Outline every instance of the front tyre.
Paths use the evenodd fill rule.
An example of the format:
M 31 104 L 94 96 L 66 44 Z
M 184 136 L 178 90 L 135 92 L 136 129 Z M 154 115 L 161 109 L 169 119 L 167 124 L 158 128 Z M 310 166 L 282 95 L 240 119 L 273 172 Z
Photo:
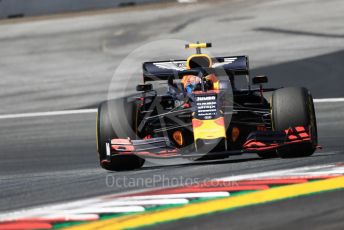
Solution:
M 272 121 L 273 129 L 277 131 L 283 131 L 292 127 L 300 126 L 309 127 L 310 133 L 312 139 L 310 143 L 294 144 L 283 147 L 277 150 L 278 155 L 283 158 L 294 157 L 303 157 L 312 155 L 315 151 L 318 142 L 317 131 L 316 119 L 313 101 L 313 99 L 310 93 L 306 88 L 300 87 L 289 87 L 276 90 L 272 96 Z
M 277 152 L 274 150 L 275 151 L 264 152 L 260 153 L 262 152 L 258 152 L 257 154 L 260 158 L 267 159 L 277 158 L 278 156 Z
M 144 163 L 144 159 L 140 158 L 136 155 L 118 156 L 111 157 L 111 163 L 104 163 L 104 160 L 107 158 L 106 153 L 106 145 L 111 139 L 120 138 L 125 138 L 129 137 L 133 139 L 136 139 L 135 129 L 136 125 L 136 118 L 137 110 L 135 102 L 128 102 L 123 98 L 106 101 L 101 103 L 98 108 L 97 119 L 97 148 L 99 156 L 100 166 L 107 170 L 116 171 L 131 170 L 136 169 L 142 167 Z

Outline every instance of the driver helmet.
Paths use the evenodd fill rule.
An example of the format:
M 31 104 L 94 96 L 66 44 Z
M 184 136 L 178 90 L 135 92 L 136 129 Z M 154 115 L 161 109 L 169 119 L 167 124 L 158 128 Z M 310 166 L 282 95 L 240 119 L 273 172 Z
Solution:
M 183 85 L 186 92 L 188 93 L 192 93 L 194 89 L 195 89 L 197 85 L 201 83 L 201 78 L 197 76 L 193 75 L 187 75 L 183 77 L 182 82 Z

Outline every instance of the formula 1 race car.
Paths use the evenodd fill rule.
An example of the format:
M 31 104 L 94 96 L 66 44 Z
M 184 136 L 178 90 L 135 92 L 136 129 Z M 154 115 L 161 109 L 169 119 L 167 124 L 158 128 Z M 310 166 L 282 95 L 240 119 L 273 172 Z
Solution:
M 292 87 L 275 89 L 262 87 L 268 80 L 266 76 L 257 76 L 252 79 L 252 85 L 249 73 L 248 56 L 212 57 L 202 53 L 200 49 L 211 47 L 211 43 L 198 43 L 188 44 L 185 48 L 196 48 L 196 53 L 184 60 L 178 60 L 147 62 L 143 63 L 143 84 L 136 85 L 137 95 L 105 101 L 99 105 L 97 119 L 97 146 L 99 155 L 100 165 L 107 170 L 130 170 L 142 167 L 145 161 L 150 158 L 164 159 L 177 158 L 187 158 L 193 160 L 223 159 L 232 155 L 250 153 L 256 153 L 263 158 L 281 157 L 282 158 L 311 156 L 318 146 L 316 119 L 312 96 L 306 88 L 298 87 Z M 244 76 L 247 80 L 248 89 L 239 89 L 236 84 L 236 80 Z

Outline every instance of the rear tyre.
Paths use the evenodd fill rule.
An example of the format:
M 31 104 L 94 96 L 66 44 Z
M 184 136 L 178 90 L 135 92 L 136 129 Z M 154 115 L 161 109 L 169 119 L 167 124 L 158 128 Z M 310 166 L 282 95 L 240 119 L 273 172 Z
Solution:
M 275 91 L 272 96 L 272 119 L 273 129 L 277 131 L 283 131 L 291 127 L 302 126 L 310 128 L 310 132 L 312 140 L 311 143 L 295 144 L 284 147 L 277 150 L 277 154 L 282 158 L 297 157 L 302 157 L 309 156 L 313 154 L 316 148 L 318 139 L 317 138 L 317 132 L 316 119 L 314 107 L 313 100 L 312 96 L 306 88 L 296 87 L 290 87 L 288 88 L 283 88 Z
M 97 121 L 97 146 L 99 157 L 100 165 L 105 169 L 115 171 L 131 170 L 142 167 L 144 163 L 144 159 L 140 158 L 135 155 L 119 156 L 119 155 L 112 158 L 111 163 L 107 163 L 101 162 L 106 159 L 106 145 L 111 139 L 118 138 L 124 138 L 129 137 L 136 140 L 136 135 L 135 133 L 137 108 L 135 102 L 128 102 L 123 98 L 118 99 L 106 101 L 100 104 L 98 108 Z

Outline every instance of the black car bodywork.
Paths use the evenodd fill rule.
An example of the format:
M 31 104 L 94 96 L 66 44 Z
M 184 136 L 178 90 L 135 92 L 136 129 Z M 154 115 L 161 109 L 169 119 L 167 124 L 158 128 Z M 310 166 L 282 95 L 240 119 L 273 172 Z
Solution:
M 99 106 L 97 125 L 97 141 L 101 167 L 112 170 L 124 170 L 142 167 L 145 159 L 152 158 L 189 158 L 197 160 L 202 160 L 227 157 L 234 154 L 255 153 L 264 158 L 309 156 L 314 152 L 317 146 L 317 138 L 316 121 L 312 97 L 307 89 L 296 87 L 273 89 L 263 88 L 263 84 L 267 82 L 267 76 L 257 76 L 252 79 L 254 84 L 250 84 L 249 63 L 247 56 L 216 57 L 212 58 L 202 55 L 199 49 L 196 55 L 190 57 L 186 60 L 174 60 L 143 63 L 143 84 L 138 85 L 137 89 L 140 93 L 134 96 L 106 101 Z M 222 131 L 217 125 L 224 126 L 225 135 L 216 135 L 212 138 L 206 138 L 203 131 L 201 138 L 195 139 L 196 133 L 199 123 L 209 124 L 206 128 L 214 126 L 217 133 Z M 202 79 L 193 93 L 187 94 L 181 80 L 188 75 L 194 75 Z M 238 77 L 246 77 L 248 85 L 247 89 L 238 89 L 235 83 Z M 209 116 L 199 116 L 204 106 L 210 104 L 214 105 Z M 206 77 L 214 74 L 217 79 L 217 88 Z M 207 102 L 202 104 L 197 104 L 197 100 L 202 100 Z

